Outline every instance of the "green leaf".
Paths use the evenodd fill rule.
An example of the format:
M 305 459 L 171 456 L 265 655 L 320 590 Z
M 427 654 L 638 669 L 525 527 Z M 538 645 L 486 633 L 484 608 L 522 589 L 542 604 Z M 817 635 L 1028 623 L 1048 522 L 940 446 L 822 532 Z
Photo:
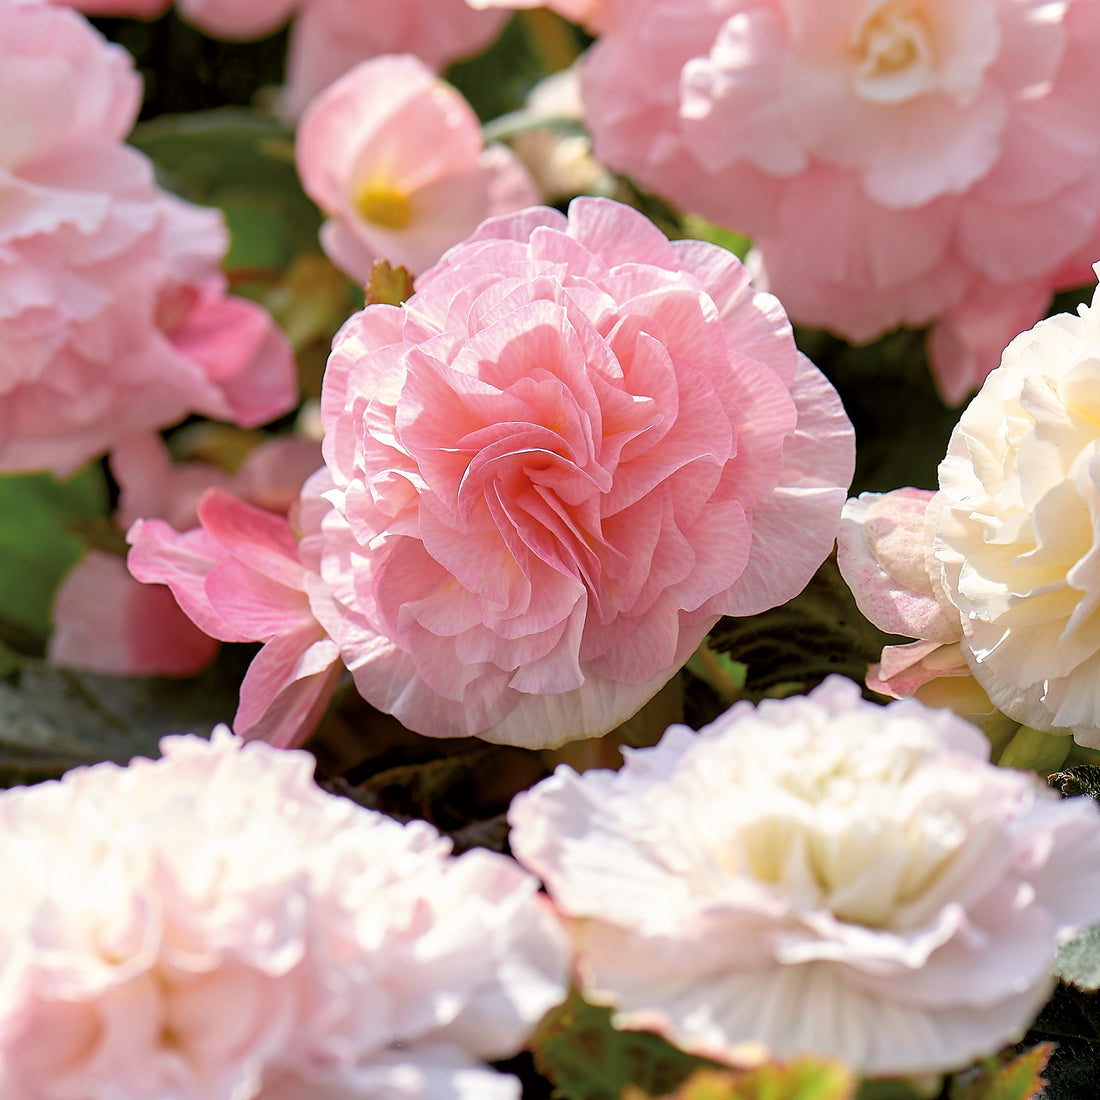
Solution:
M 1084 991 L 1095 991 L 1100 989 L 1100 925 L 1084 931 L 1063 944 L 1057 949 L 1054 968 L 1054 973 L 1065 981 Z
M 786 1065 L 770 1064 L 746 1071 L 701 1069 L 696 1071 L 677 1089 L 662 1100 L 850 1100 L 855 1091 L 856 1081 L 851 1072 L 840 1063 L 804 1058 Z M 623 1094 L 623 1100 L 646 1100 L 645 1094 L 632 1087 Z
M 106 516 L 108 507 L 105 478 L 99 465 L 92 465 L 64 482 L 45 474 L 0 476 L 0 580 L 0 637 L 19 648 L 39 649 L 51 631 L 51 604 L 59 583 L 84 553 L 85 544 L 72 528 L 81 523 Z
M 249 109 L 228 107 L 189 114 L 165 116 L 137 125 L 129 141 L 154 160 L 162 184 L 183 197 L 199 204 L 219 206 L 225 211 L 231 234 L 231 246 L 226 261 L 227 270 L 282 270 L 299 252 L 319 252 L 317 233 L 322 219 L 319 211 L 302 190 L 294 163 L 294 133 L 266 115 Z
M 961 1083 L 957 1082 L 951 1093 L 951 1100 L 1033 1100 L 1047 1083 L 1041 1075 L 1054 1051 L 1054 1043 L 1044 1042 L 1027 1050 L 1012 1060 L 999 1064 L 994 1060 L 989 1064 L 982 1065 L 975 1078 L 972 1073 L 964 1075 Z
M 722 618 L 710 633 L 710 648 L 747 667 L 745 690 L 750 697 L 806 690 L 832 673 L 840 673 L 860 683 L 864 680 L 868 663 L 879 659 L 883 646 L 896 640 L 873 626 L 859 612 L 850 591 L 840 575 L 834 556 L 826 560 L 801 594 L 787 604 L 748 618 Z
M 936 488 L 938 465 L 944 456 L 949 437 L 958 419 L 960 411 L 946 406 L 937 391 L 927 361 L 924 332 L 900 329 L 869 345 L 853 347 L 820 330 L 798 329 L 795 334 L 801 350 L 822 370 L 838 390 L 856 433 L 856 468 L 850 495 L 866 491 L 886 491 L 905 486 Z
M 1100 765 L 1092 764 L 1074 764 L 1069 767 L 1048 776 L 1048 782 L 1067 797 L 1084 795 L 1100 801 Z
M 0 680 L 0 786 L 10 786 L 54 777 L 72 767 L 110 760 L 125 764 L 135 755 L 156 756 L 159 738 L 170 733 L 194 732 L 206 735 L 217 722 L 230 722 L 236 709 L 238 689 L 250 651 L 247 647 L 225 647 L 219 662 L 195 679 L 183 681 L 160 678 L 134 679 L 96 675 L 58 668 L 40 661 L 23 660 Z
M 662 1096 L 676 1089 L 695 1070 L 712 1064 L 679 1051 L 657 1035 L 648 1032 L 616 1030 L 611 1023 L 611 1009 L 590 1006 L 574 990 L 562 1006 L 551 1012 L 540 1025 L 532 1041 L 537 1067 L 555 1086 L 554 1095 L 562 1100 L 620 1100 L 627 1086 L 634 1085 L 650 1096 Z

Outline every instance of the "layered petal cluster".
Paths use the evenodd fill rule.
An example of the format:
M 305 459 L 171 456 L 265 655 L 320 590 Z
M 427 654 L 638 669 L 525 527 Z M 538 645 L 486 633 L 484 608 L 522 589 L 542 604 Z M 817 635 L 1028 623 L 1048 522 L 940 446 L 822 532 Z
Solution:
M 589 120 L 600 159 L 683 206 L 753 237 L 763 278 L 798 322 L 829 328 L 853 340 L 868 340 L 898 325 L 936 324 L 929 349 L 944 396 L 956 402 L 979 385 L 1010 338 L 1039 317 L 1053 289 L 1087 282 L 1087 266 L 1100 246 L 1100 117 L 1093 109 L 1100 85 L 1093 59 L 1100 44 L 1100 8 L 1087 0 L 786 0 L 641 0 L 601 38 L 589 56 L 584 86 Z
M 416 292 L 401 308 L 374 304 L 348 321 L 334 343 L 321 395 L 328 483 L 319 474 L 305 490 L 322 498 L 321 571 L 336 603 L 315 607 L 366 699 L 419 732 L 439 736 L 475 734 L 499 742 L 544 746 L 604 733 L 632 714 L 671 677 L 722 614 L 749 615 L 783 602 L 801 590 L 832 545 L 853 458 L 852 429 L 830 384 L 796 349 L 787 319 L 775 299 L 750 289 L 747 271 L 731 253 L 699 241 L 668 241 L 642 214 L 606 199 L 576 199 L 567 216 L 543 207 L 488 222 L 417 281 Z
M 939 469 L 940 490 L 930 507 L 930 548 L 934 580 L 957 610 L 972 671 L 997 706 L 1017 720 L 1036 729 L 1069 729 L 1082 744 L 1100 746 L 1100 451 L 1100 301 L 1095 293 L 1091 305 L 1046 319 L 1012 341 L 1001 362 L 961 417 Z
M 1100 747 L 1100 621 L 1095 613 L 1100 597 L 1100 313 L 1095 293 L 1092 304 L 1042 321 L 1013 340 L 955 428 L 939 472 L 939 492 L 900 490 L 886 495 L 866 494 L 846 505 L 839 540 L 841 569 L 864 614 L 884 630 L 917 638 L 911 646 L 887 647 L 870 684 L 891 694 L 938 693 L 961 690 L 982 713 L 993 706 L 1017 722 L 1039 730 L 1073 734 L 1078 743 Z M 937 682 L 945 676 L 962 678 L 954 688 Z
M 56 594 L 52 610 L 53 630 L 46 653 L 53 664 L 110 674 L 190 676 L 207 667 L 217 651 L 218 641 L 194 626 L 165 586 L 138 583 L 127 569 L 123 556 L 93 547 L 66 576 Z M 179 531 L 198 526 L 197 504 L 203 493 L 216 484 L 260 508 L 285 515 L 295 506 L 304 480 L 322 463 L 318 443 L 299 437 L 275 437 L 254 448 L 232 475 L 211 464 L 196 461 L 174 464 L 159 434 L 126 437 L 114 446 L 109 465 L 121 492 L 114 520 L 122 533 L 140 518 L 160 518 Z
M 205 634 L 220 641 L 265 643 L 251 664 L 240 689 L 240 704 L 233 724 L 238 736 L 262 739 L 281 747 L 301 744 L 315 728 L 329 702 L 342 668 L 337 648 L 315 616 L 307 590 L 314 589 L 312 600 L 323 604 L 328 598 L 317 574 L 315 538 L 298 541 L 291 519 L 249 504 L 217 486 L 204 492 L 197 509 L 199 526 L 181 533 L 160 519 L 138 519 L 126 534 L 131 547 L 126 566 L 138 581 L 167 586 L 184 614 Z M 301 515 L 292 516 L 296 527 Z
M 1100 835 L 1097 805 L 1087 799 L 1063 801 L 1034 775 L 989 765 L 986 737 L 952 713 L 905 699 L 882 708 L 861 699 L 856 685 L 834 676 L 807 696 L 736 706 L 699 733 L 674 725 L 653 749 L 626 750 L 623 770 L 575 773 L 566 766 L 512 803 L 510 846 L 522 863 L 540 875 L 560 911 L 572 920 L 581 988 L 588 1000 L 613 1006 L 616 1026 L 657 1030 L 683 1049 L 735 1064 L 761 1043 L 779 1059 L 805 1053 L 836 1057 L 869 1076 L 955 1069 L 1020 1036 L 1048 996 L 1055 948 L 1063 934 L 1100 918 Z
M 63 473 L 107 450 L 122 436 L 177 422 L 192 411 L 252 427 L 287 411 L 297 400 L 296 372 L 289 347 L 266 313 L 253 303 L 227 297 L 220 264 L 228 243 L 221 214 L 191 206 L 157 189 L 149 160 L 122 143 L 137 114 L 142 89 L 127 53 L 107 43 L 76 12 L 17 0 L 0 0 L 0 407 L 0 471 L 50 469 Z
M 539 201 L 534 182 L 505 145 L 484 146 L 478 117 L 459 92 L 437 79 L 421 61 L 410 55 L 389 55 L 361 63 L 313 100 L 301 121 L 296 138 L 296 160 L 304 189 L 329 217 L 322 229 L 321 240 L 327 255 L 353 279 L 366 285 L 374 262 L 382 258 L 416 272 L 427 269 L 489 216 L 515 212 Z
M 519 1082 L 489 1070 L 483 1063 L 516 1053 L 539 1018 L 565 994 L 565 938 L 537 893 L 537 883 L 509 859 L 481 850 L 451 859 L 449 842 L 423 821 L 404 825 L 321 791 L 313 782 L 311 756 L 240 742 L 221 726 L 210 743 L 191 735 L 164 739 L 161 759 L 77 769 L 58 781 L 0 794 L 0 846 L 11 890 L 0 917 L 0 1092 L 24 1100 L 77 1096 L 91 1100 L 299 1100 L 306 1096 L 336 1100 L 519 1100 Z

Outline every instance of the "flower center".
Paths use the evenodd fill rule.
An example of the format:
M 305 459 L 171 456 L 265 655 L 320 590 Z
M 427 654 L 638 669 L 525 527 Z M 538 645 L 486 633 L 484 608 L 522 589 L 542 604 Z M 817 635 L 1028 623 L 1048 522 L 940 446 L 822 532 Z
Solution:
M 874 7 L 853 31 L 853 44 L 857 56 L 856 85 L 862 97 L 880 102 L 899 102 L 913 97 L 929 89 L 933 83 L 934 54 L 932 33 L 921 5 L 913 0 L 895 0 Z
M 356 195 L 355 200 L 356 209 L 363 219 L 382 228 L 399 230 L 405 228 L 412 219 L 412 210 L 407 196 L 390 184 L 371 181 L 361 188 Z
M 966 834 L 965 811 L 954 794 L 928 785 L 923 797 L 914 798 L 913 769 L 919 765 L 920 747 L 900 747 L 889 757 L 866 756 L 858 762 L 840 759 L 819 762 L 826 766 L 769 770 L 768 808 L 748 806 L 719 845 L 718 863 L 749 875 L 790 898 L 797 907 L 827 907 L 839 920 L 874 928 L 906 922 L 905 907 L 918 902 L 950 865 Z

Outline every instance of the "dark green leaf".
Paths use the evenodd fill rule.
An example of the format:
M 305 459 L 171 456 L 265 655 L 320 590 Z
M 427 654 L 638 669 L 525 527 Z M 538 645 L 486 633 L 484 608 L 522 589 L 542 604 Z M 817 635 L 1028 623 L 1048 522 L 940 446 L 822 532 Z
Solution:
M 703 1069 L 697 1070 L 677 1089 L 663 1100 L 850 1100 L 855 1091 L 856 1083 L 852 1073 L 840 1063 L 806 1058 L 784 1065 L 769 1064 L 745 1071 Z M 623 1095 L 623 1100 L 647 1100 L 645 1092 L 632 1087 Z
M 565 1003 L 545 1018 L 532 1041 L 538 1067 L 556 1086 L 554 1095 L 562 1100 L 619 1100 L 626 1088 L 632 1084 L 650 1096 L 662 1096 L 675 1090 L 696 1069 L 711 1066 L 706 1062 L 683 1053 L 655 1034 L 637 1031 L 619 1031 L 611 1026 L 611 1009 L 590 1006 L 574 991 Z
M 862 683 L 868 663 L 878 660 L 883 646 L 894 640 L 869 623 L 858 611 L 853 598 L 836 565 L 834 556 L 821 566 L 804 591 L 788 604 L 749 618 L 722 618 L 710 634 L 710 647 L 747 667 L 746 692 L 751 695 L 807 689 L 834 672 Z
M 992 1064 L 983 1066 L 975 1073 L 963 1074 L 961 1082 L 956 1082 L 951 1093 L 951 1100 L 1032 1100 L 1038 1096 L 1046 1083 L 1041 1075 L 1054 1051 L 1054 1044 L 1048 1042 L 1038 1044 L 1015 1057 L 999 1064 L 994 1060 L 990 1060 Z
M 1075 764 L 1048 776 L 1048 782 L 1067 797 L 1084 795 L 1100 801 L 1100 766 L 1091 764 Z
M 58 585 L 84 552 L 84 542 L 71 528 L 72 523 L 105 517 L 108 507 L 106 486 L 101 467 L 93 464 L 65 482 L 46 474 L 0 476 L 0 567 L 0 637 L 19 647 L 40 646 L 51 630 L 51 605 Z
M 246 108 L 224 108 L 184 115 L 164 116 L 136 127 L 130 142 L 153 159 L 163 184 L 183 197 L 200 204 L 218 206 L 225 210 L 231 231 L 231 248 L 226 260 L 226 269 L 282 269 L 298 252 L 319 251 L 317 233 L 322 215 L 301 189 L 294 162 L 293 133 L 268 116 Z
M 169 733 L 194 732 L 206 735 L 217 722 L 230 722 L 236 709 L 239 684 L 249 652 L 245 647 L 227 647 L 220 660 L 197 679 L 182 681 L 154 678 L 133 679 L 103 676 L 56 668 L 41 661 L 25 660 L 0 680 L 0 785 L 9 786 L 55 777 L 71 767 L 109 760 L 124 763 L 136 755 L 156 755 L 159 738 Z
M 1100 989 L 1100 926 L 1086 930 L 1060 946 L 1057 951 L 1054 972 L 1065 981 L 1084 991 L 1095 991 Z
M 851 495 L 867 490 L 884 491 L 906 486 L 936 488 L 938 463 L 943 459 L 950 434 L 958 419 L 959 410 L 946 406 L 937 391 L 928 366 L 923 332 L 900 329 L 867 346 L 853 347 L 821 331 L 801 329 L 796 332 L 800 348 L 816 363 L 836 386 L 855 429 L 857 442 L 856 468 Z

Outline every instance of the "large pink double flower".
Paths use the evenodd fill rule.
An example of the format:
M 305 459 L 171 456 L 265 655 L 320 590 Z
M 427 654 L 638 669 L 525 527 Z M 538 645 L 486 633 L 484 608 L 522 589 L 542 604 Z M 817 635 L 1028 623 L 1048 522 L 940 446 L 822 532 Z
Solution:
M 935 325 L 930 351 L 943 394 L 955 402 L 980 385 L 1011 338 L 1039 318 L 1054 289 L 1086 282 L 1096 253 L 1100 212 L 1100 122 L 1095 107 L 1100 88 L 1094 59 L 1100 42 L 1100 7 L 1078 0 L 699 0 L 636 0 L 630 19 L 618 19 L 587 58 L 584 95 L 597 156 L 686 208 L 753 236 L 769 284 L 796 321 L 832 329 L 849 339 L 866 341 L 897 325 Z
M 546 745 L 607 732 L 635 711 L 674 674 L 722 614 L 752 615 L 800 592 L 832 544 L 853 460 L 852 431 L 833 388 L 795 348 L 788 321 L 775 299 L 750 289 L 746 271 L 731 254 L 698 241 L 670 242 L 636 210 L 604 200 L 578 199 L 567 217 L 543 207 L 488 222 L 422 277 L 405 307 L 373 305 L 349 320 L 335 341 L 322 395 L 327 469 L 306 483 L 306 501 L 324 502 L 320 573 L 333 599 L 315 600 L 315 609 L 367 699 L 416 730 L 442 736 L 476 734 L 501 742 Z
M 577 199 L 567 217 L 544 207 L 489 221 L 421 277 L 405 306 L 373 305 L 349 319 L 334 343 L 322 390 L 325 465 L 307 481 L 292 525 L 214 490 L 198 505 L 202 529 L 179 535 L 157 520 L 133 526 L 130 568 L 140 579 L 168 583 L 193 621 L 216 637 L 267 643 L 242 686 L 237 732 L 286 744 L 299 743 L 317 721 L 342 659 L 363 697 L 419 732 L 541 747 L 606 733 L 639 709 L 679 668 L 722 614 L 749 616 L 798 594 L 832 545 L 854 460 L 853 431 L 830 384 L 798 351 L 778 301 L 749 287 L 747 272 L 731 253 L 698 241 L 669 242 L 641 213 L 607 200 Z

